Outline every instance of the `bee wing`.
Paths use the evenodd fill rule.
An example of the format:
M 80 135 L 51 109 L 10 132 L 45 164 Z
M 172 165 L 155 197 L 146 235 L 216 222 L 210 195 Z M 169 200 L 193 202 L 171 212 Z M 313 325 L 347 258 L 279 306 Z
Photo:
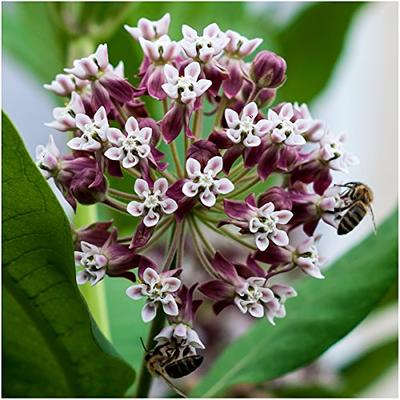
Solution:
M 370 215 L 371 215 L 372 223 L 373 223 L 374 233 L 377 234 L 377 229 L 375 221 L 375 219 L 372 207 L 371 206 L 370 204 L 368 207 Z
M 179 395 L 184 398 L 187 398 L 186 394 L 181 391 L 170 379 L 164 374 L 161 375 L 162 378 L 169 387 Z

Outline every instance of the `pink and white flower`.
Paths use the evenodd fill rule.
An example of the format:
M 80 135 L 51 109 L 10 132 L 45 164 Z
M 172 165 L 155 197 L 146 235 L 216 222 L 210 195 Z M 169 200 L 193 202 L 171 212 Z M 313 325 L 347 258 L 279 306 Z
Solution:
M 348 174 L 348 167 L 354 166 L 359 163 L 359 159 L 352 154 L 344 150 L 344 145 L 346 137 L 346 133 L 344 131 L 335 137 L 328 132 L 326 132 L 324 136 L 321 138 L 320 143 L 321 146 L 319 152 L 319 156 L 322 162 L 329 163 L 330 168 L 334 170 L 343 172 Z
M 176 293 L 181 285 L 181 280 L 165 273 L 159 273 L 152 268 L 149 267 L 144 270 L 142 278 L 140 283 L 131 286 L 126 290 L 126 294 L 130 297 L 135 300 L 141 299 L 142 297 L 146 297 L 146 303 L 142 310 L 142 318 L 144 322 L 149 322 L 155 318 L 157 311 L 158 304 L 162 305 L 163 310 L 167 315 L 174 316 L 178 315 L 178 307 L 175 298 Z
M 221 156 L 215 156 L 208 161 L 202 172 L 200 162 L 193 158 L 189 158 L 186 163 L 186 169 L 189 179 L 184 184 L 182 188 L 183 194 L 189 197 L 196 197 L 200 192 L 200 201 L 207 207 L 211 207 L 215 205 L 216 201 L 216 196 L 219 194 L 226 194 L 231 192 L 234 190 L 234 186 L 228 178 L 216 179 L 216 176 L 223 170 L 223 161 Z
M 229 139 L 236 144 L 241 143 L 246 147 L 258 147 L 261 143 L 261 138 L 265 136 L 271 129 L 274 123 L 265 119 L 262 119 L 255 123 L 254 121 L 258 114 L 258 108 L 255 102 L 251 102 L 244 107 L 240 117 L 236 111 L 228 108 L 225 111 L 225 117 L 228 127 L 225 132 Z
M 54 121 L 44 124 L 48 127 L 53 128 L 57 130 L 62 132 L 70 130 L 75 129 L 76 125 L 75 119 L 77 114 L 85 113 L 85 108 L 82 100 L 80 96 L 76 92 L 72 92 L 70 102 L 64 107 L 58 107 L 54 108 L 53 113 Z
M 316 239 L 312 238 L 308 238 L 296 247 L 296 256 L 294 259 L 295 264 L 306 274 L 318 279 L 324 279 L 324 277 L 321 273 L 320 268 L 323 262 L 323 258 L 319 254 L 318 250 L 315 244 Z
M 288 210 L 284 210 L 274 211 L 275 207 L 273 203 L 270 202 L 255 210 L 256 214 L 249 221 L 249 230 L 255 237 L 255 242 L 259 250 L 264 251 L 268 248 L 270 240 L 278 246 L 286 246 L 289 242 L 288 234 L 278 226 L 287 224 L 294 214 Z
M 139 198 L 143 200 L 142 202 L 132 201 L 127 205 L 127 211 L 132 215 L 137 217 L 144 215 L 143 223 L 147 227 L 153 227 L 159 222 L 161 215 L 159 214 L 172 214 L 177 210 L 178 206 L 174 200 L 166 196 L 166 193 L 168 189 L 168 181 L 164 178 L 160 178 L 155 181 L 152 190 L 144 179 L 136 179 L 134 189 Z
M 226 45 L 224 49 L 225 55 L 230 57 L 243 58 L 248 56 L 261 44 L 263 40 L 259 38 L 252 39 L 248 39 L 240 34 L 232 30 L 228 30 L 225 34 L 229 41 Z
M 205 349 L 204 345 L 201 341 L 199 336 L 197 333 L 190 325 L 181 322 L 179 323 L 174 323 L 163 328 L 158 335 L 153 338 L 160 344 L 169 343 L 172 339 L 176 341 L 180 346 L 184 347 L 189 346 L 190 349 L 195 352 L 196 349 Z
M 291 120 L 294 114 L 293 105 L 290 103 L 286 103 L 281 109 L 278 115 L 272 108 L 268 112 L 268 118 L 273 124 L 273 128 L 270 136 L 273 143 L 283 143 L 289 146 L 300 146 L 305 144 L 306 142 L 302 134 L 308 131 L 310 125 L 308 120 L 304 119 L 297 119 L 294 123 Z
M 177 100 L 185 104 L 193 103 L 197 97 L 201 97 L 211 85 L 211 81 L 204 79 L 198 79 L 201 71 L 200 65 L 196 62 L 192 62 L 184 68 L 184 76 L 180 76 L 178 70 L 174 67 L 168 64 L 164 68 L 164 72 L 167 83 L 163 84 L 162 88 L 169 97 L 175 100 Z
M 183 39 L 179 43 L 184 50 L 188 57 L 206 63 L 210 61 L 213 57 L 218 56 L 229 42 L 230 38 L 226 36 L 226 34 L 221 31 L 216 23 L 213 23 L 204 28 L 202 36 L 199 36 L 196 30 L 187 25 L 183 25 L 182 28 Z
M 50 134 L 47 146 L 39 145 L 36 148 L 36 165 L 40 168 L 42 173 L 46 179 L 50 178 L 59 168 L 60 152 L 55 143 L 52 135 Z
M 181 50 L 179 46 L 176 42 L 171 40 L 168 35 L 163 35 L 163 36 L 153 41 L 147 40 L 143 38 L 139 39 L 140 44 L 145 55 L 154 63 L 160 63 L 165 64 L 173 60 L 180 54 Z
M 82 80 L 97 78 L 108 69 L 114 69 L 109 64 L 107 44 L 100 44 L 97 48 L 95 53 L 83 58 L 73 61 L 73 68 L 65 68 L 66 72 L 71 74 Z
M 103 279 L 106 273 L 106 267 L 108 263 L 108 259 L 103 255 L 100 248 L 87 242 L 81 241 L 81 247 L 82 251 L 75 251 L 75 261 L 81 265 L 84 269 L 77 274 L 77 283 L 80 285 L 90 282 L 92 286 L 96 284 Z
M 168 31 L 170 23 L 170 14 L 166 13 L 162 18 L 157 21 L 151 21 L 145 18 L 140 18 L 137 27 L 131 27 L 125 24 L 124 27 L 133 38 L 138 41 L 142 38 L 152 41 L 156 40 L 164 35 L 168 34 Z
M 112 146 L 103 154 L 111 160 L 120 161 L 124 168 L 131 168 L 135 166 L 139 163 L 140 159 L 148 157 L 151 151 L 150 142 L 152 135 L 152 129 L 149 127 L 145 127 L 140 129 L 137 121 L 134 117 L 130 117 L 126 122 L 125 126 L 126 136 L 118 128 L 109 128 L 107 132 L 107 139 Z
M 104 107 L 100 107 L 95 114 L 93 120 L 85 114 L 77 114 L 75 119 L 77 128 L 82 132 L 81 136 L 71 139 L 67 144 L 70 148 L 74 150 L 93 151 L 100 150 L 107 138 L 107 133 L 109 126 L 106 112 Z
M 44 88 L 60 96 L 68 96 L 75 91 L 79 91 L 89 85 L 90 81 L 86 80 L 82 80 L 78 78 L 71 74 L 57 74 L 54 80 L 49 84 L 43 84 Z

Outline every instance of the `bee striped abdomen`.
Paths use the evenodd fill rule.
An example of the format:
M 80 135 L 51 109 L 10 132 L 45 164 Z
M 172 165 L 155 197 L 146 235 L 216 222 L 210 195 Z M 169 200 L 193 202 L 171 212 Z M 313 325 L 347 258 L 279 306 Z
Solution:
M 185 376 L 189 374 L 198 368 L 201 364 L 203 360 L 203 356 L 197 355 L 189 356 L 173 362 L 165 366 L 165 371 L 170 377 L 176 379 Z
M 338 234 L 341 235 L 347 234 L 351 231 L 359 224 L 366 214 L 367 210 L 366 206 L 361 202 L 355 202 L 349 209 L 343 217 L 340 222 L 338 228 Z

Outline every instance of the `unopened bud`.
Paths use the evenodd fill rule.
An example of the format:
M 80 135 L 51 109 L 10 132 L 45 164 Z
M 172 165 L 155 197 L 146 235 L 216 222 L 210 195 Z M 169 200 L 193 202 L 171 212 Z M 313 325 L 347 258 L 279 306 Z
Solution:
M 260 88 L 276 88 L 282 85 L 286 78 L 286 63 L 284 59 L 274 53 L 267 51 L 260 51 L 254 59 L 251 64 L 250 71 L 250 76 L 253 82 Z

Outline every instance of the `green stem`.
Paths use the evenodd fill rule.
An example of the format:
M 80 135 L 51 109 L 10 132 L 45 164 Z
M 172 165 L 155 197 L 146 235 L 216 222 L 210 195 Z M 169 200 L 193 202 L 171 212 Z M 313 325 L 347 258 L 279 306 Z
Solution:
M 224 96 L 222 96 L 216 113 L 214 124 L 214 128 L 216 129 L 220 127 L 221 126 L 221 122 L 225 108 L 226 108 L 228 101 L 228 99 Z
M 193 133 L 196 138 L 201 138 L 202 119 L 202 109 L 200 109 L 195 112 L 193 123 Z
M 175 142 L 170 143 L 170 147 L 173 159 L 175 164 L 176 170 L 178 177 L 182 178 L 184 175 L 181 166 L 180 161 Z
M 110 330 L 107 310 L 105 289 L 104 282 L 101 282 L 95 286 L 83 285 L 79 286 L 81 293 L 85 299 L 91 314 L 103 334 L 111 341 L 111 334 Z M 96 205 L 86 206 L 79 205 L 74 219 L 74 223 L 76 228 L 90 224 L 96 221 L 97 217 L 97 209 Z
M 139 196 L 124 192 L 110 187 L 109 189 L 108 187 L 108 192 L 112 195 L 118 197 L 130 200 L 136 200 L 136 201 L 140 200 L 139 197 Z

